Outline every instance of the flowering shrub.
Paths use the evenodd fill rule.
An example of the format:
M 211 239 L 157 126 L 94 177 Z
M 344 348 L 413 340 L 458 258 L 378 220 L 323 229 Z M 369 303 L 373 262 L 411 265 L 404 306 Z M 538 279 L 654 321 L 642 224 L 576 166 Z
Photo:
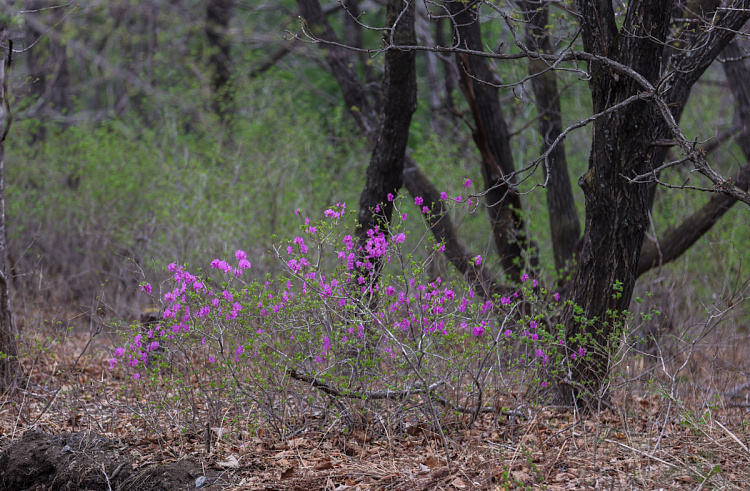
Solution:
M 543 371 L 562 368 L 586 355 L 583 350 L 566 357 L 560 327 L 550 320 L 560 305 L 557 293 L 548 303 L 545 291 L 525 273 L 517 289 L 497 298 L 482 298 L 459 278 L 426 280 L 423 261 L 418 260 L 420 249 L 408 250 L 407 214 L 398 208 L 402 200 L 394 198 L 397 214 L 391 229 L 372 228 L 361 241 L 343 231 L 352 229 L 344 203 L 326 210 L 322 221 L 301 220 L 300 235 L 275 247 L 274 254 L 285 266 L 285 274 L 262 281 L 245 280 L 252 263 L 241 249 L 232 260 L 213 259 L 209 273 L 193 272 L 174 262 L 167 267 L 170 277 L 163 285 L 161 322 L 146 329 L 135 326 L 114 352 L 109 365 L 150 396 L 150 405 L 170 413 L 172 419 L 178 413 L 194 424 L 226 414 L 254 414 L 282 434 L 301 421 L 313 407 L 331 408 L 326 396 L 368 404 L 384 401 L 413 409 L 425 401 L 438 403 L 442 415 L 472 413 L 462 405 L 468 400 L 487 401 L 487 394 L 498 394 L 509 388 L 535 389 L 547 386 Z M 428 240 L 424 251 L 428 261 L 445 248 Z M 339 415 L 352 422 L 355 408 L 333 404 Z M 471 260 L 474 268 L 483 267 L 481 255 Z M 297 418 L 290 418 L 286 410 L 293 407 Z M 144 283 L 143 290 L 150 294 L 153 287 Z M 430 419 L 439 413 L 421 411 Z M 423 199 L 416 197 L 414 203 L 421 207 Z

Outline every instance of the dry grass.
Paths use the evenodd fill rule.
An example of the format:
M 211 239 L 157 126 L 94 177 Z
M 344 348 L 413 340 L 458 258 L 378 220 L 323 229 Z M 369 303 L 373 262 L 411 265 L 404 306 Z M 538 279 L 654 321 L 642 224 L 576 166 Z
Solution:
M 153 433 L 145 417 L 138 417 L 112 396 L 122 389 L 122 381 L 112 378 L 107 368 L 107 336 L 92 338 L 81 330 L 54 337 L 48 349 L 23 360 L 30 379 L 10 397 L 4 396 L 0 413 L 3 447 L 33 427 L 52 434 L 90 430 L 126 443 L 137 467 L 190 458 L 229 472 L 232 489 L 424 489 L 604 489 L 608 490 L 663 489 L 748 489 L 750 485 L 750 426 L 747 377 L 742 377 L 750 361 L 747 336 L 736 336 L 721 344 L 719 335 L 707 337 L 689 354 L 684 350 L 651 358 L 633 354 L 623 360 L 627 377 L 614 377 L 612 401 L 615 409 L 584 416 L 569 408 L 552 408 L 521 404 L 526 419 L 485 414 L 468 430 L 466 417 L 444 423 L 449 462 L 442 438 L 427 425 L 413 425 L 398 433 L 386 433 L 377 423 L 351 432 L 337 425 L 327 428 L 313 420 L 303 431 L 283 442 L 261 424 L 248 432 L 249 417 L 235 428 L 212 428 L 210 452 L 206 447 L 205 435 L 174 426 L 162 436 Z M 516 402 L 507 395 L 498 397 L 504 405 L 513 406 Z M 684 364 L 684 373 L 672 381 L 671 373 Z M 56 331 L 38 325 L 39 335 Z

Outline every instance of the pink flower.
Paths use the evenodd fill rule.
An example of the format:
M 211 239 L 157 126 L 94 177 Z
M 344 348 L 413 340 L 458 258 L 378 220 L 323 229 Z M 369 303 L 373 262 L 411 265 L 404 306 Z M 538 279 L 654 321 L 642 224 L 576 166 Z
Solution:
M 471 180 L 467 178 L 462 185 L 467 188 L 470 186 L 472 181 Z
M 440 197 L 441 200 L 447 200 L 448 198 L 448 196 L 446 192 L 441 192 Z
M 141 377 L 139 373 L 135 373 L 133 376 L 134 380 L 139 380 Z
M 403 220 L 406 220 L 407 216 L 406 212 L 405 214 L 404 212 L 401 216 L 402 221 Z
M 559 301 L 560 297 L 559 293 L 555 292 L 557 293 L 554 293 L 553 298 L 554 296 L 555 301 Z
M 525 273 L 524 273 L 521 278 L 521 281 L 524 282 L 529 280 L 529 275 Z
M 387 196 L 388 201 L 391 202 L 394 200 L 394 195 L 392 193 L 388 193 Z
M 461 201 L 462 203 L 462 196 L 460 195 L 455 198 L 455 201 L 460 203 Z
M 399 243 L 403 243 L 405 241 L 405 237 L 406 238 L 404 233 L 400 233 L 393 237 L 393 242 Z
M 422 210 L 423 214 L 428 214 L 430 210 L 429 209 L 427 206 L 423 206 Z
M 246 259 L 246 257 L 247 257 L 245 252 L 241 250 L 237 250 L 235 254 L 236 259 L 239 261 Z
M 141 290 L 146 292 L 147 294 L 151 294 L 152 292 L 152 286 L 148 283 L 146 283 L 140 286 Z
M 482 260 L 482 259 L 481 255 L 477 255 L 474 259 L 475 265 L 478 266 L 481 264 Z
M 414 201 L 415 205 L 420 206 L 422 206 L 423 202 L 423 198 L 421 197 L 415 197 Z
M 215 363 L 217 360 L 210 355 L 209 355 L 208 359 L 211 364 Z
M 483 327 L 479 326 L 475 326 L 473 329 L 473 335 L 477 337 L 479 337 L 483 335 L 485 331 Z

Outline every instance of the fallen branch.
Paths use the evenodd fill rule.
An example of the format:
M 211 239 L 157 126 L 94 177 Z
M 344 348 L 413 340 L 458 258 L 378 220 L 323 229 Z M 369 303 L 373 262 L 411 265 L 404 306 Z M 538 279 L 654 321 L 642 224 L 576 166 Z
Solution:
M 397 391 L 392 390 L 359 392 L 355 391 L 351 392 L 344 392 L 314 377 L 298 373 L 296 370 L 292 369 L 289 373 L 291 378 L 308 384 L 324 393 L 337 397 L 344 397 L 352 399 L 400 399 L 414 394 L 429 393 L 430 397 L 440 404 L 453 410 L 466 414 L 479 414 L 494 413 L 518 417 L 522 419 L 527 419 L 525 415 L 519 412 L 513 411 L 499 410 L 495 407 L 487 406 L 476 409 L 452 404 L 452 403 L 433 393 L 434 389 L 446 383 L 443 381 L 438 381 L 424 388 L 421 384 L 416 384 L 406 389 Z
M 406 389 L 398 391 L 394 391 L 389 389 L 384 391 L 344 392 L 321 381 L 314 377 L 298 373 L 296 370 L 292 369 L 289 374 L 292 379 L 304 382 L 326 394 L 338 397 L 342 397 L 365 400 L 370 399 L 400 399 L 409 395 L 422 393 L 428 391 L 430 392 L 446 382 L 439 381 L 432 384 L 425 388 L 420 384 L 416 384 Z

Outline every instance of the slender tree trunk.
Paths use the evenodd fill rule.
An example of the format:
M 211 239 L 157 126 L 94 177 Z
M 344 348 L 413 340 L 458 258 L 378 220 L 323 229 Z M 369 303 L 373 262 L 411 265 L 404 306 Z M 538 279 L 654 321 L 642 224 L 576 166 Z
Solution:
M 6 241 L 5 198 L 4 165 L 4 157 L 5 143 L 12 120 L 8 98 L 8 74 L 11 63 L 12 49 L 12 41 L 6 39 L 7 30 L 2 29 L 3 50 L 2 61 L 0 65 L 0 131 L 3 131 L 0 135 L 0 389 L 5 389 L 13 385 L 20 372 L 16 339 L 17 333 L 11 315 L 9 293 L 9 282 L 6 264 L 7 250 Z
M 553 252 L 556 269 L 561 272 L 570 267 L 581 236 L 580 224 L 575 205 L 565 152 L 564 142 L 560 142 L 550 153 L 547 161 L 543 163 L 544 176 L 547 181 L 547 204 Z M 562 132 L 562 117 L 556 72 L 541 60 L 529 60 L 529 73 L 533 76 L 532 83 L 539 120 L 539 131 L 543 139 L 542 153 L 546 152 L 554 141 Z M 525 1 L 519 3 L 525 11 L 526 22 L 526 44 L 530 50 L 551 54 L 553 50 L 546 28 L 549 18 L 547 1 L 537 2 Z
M 494 83 L 495 78 L 485 57 L 458 54 L 456 59 L 461 85 L 473 114 L 475 124 L 474 139 L 482 157 L 482 172 L 486 192 L 485 199 L 492 228 L 494 241 L 505 272 L 512 280 L 519 281 L 524 267 L 523 253 L 529 247 L 521 207 L 520 197 L 514 187 L 512 174 L 515 170 L 509 139 L 508 127 L 503 117 L 497 89 L 488 83 Z M 477 10 L 480 4 L 476 2 L 465 3 L 457 0 L 447 2 L 446 6 L 453 19 L 455 38 L 460 48 L 483 51 L 484 47 Z
M 396 196 L 403 185 L 403 174 L 405 154 L 408 141 L 410 123 L 417 104 L 416 55 L 415 51 L 404 51 L 393 49 L 385 53 L 385 69 L 383 87 L 383 107 L 378 126 L 371 159 L 368 167 L 366 184 L 360 196 L 357 234 L 362 246 L 367 239 L 368 232 L 380 226 L 381 230 L 390 223 L 394 203 L 387 198 L 389 194 Z M 385 31 L 383 43 L 390 44 L 391 36 L 394 44 L 412 46 L 416 44 L 415 21 L 415 2 L 405 3 L 401 0 L 389 0 L 387 4 L 387 25 L 394 31 Z M 382 211 L 376 213 L 376 207 Z
M 210 51 L 208 63 L 210 72 L 212 95 L 212 108 L 222 121 L 226 121 L 235 110 L 234 99 L 230 83 L 231 75 L 230 40 L 228 32 L 232 14 L 233 0 L 207 0 L 207 13 L 205 31 L 209 43 Z

